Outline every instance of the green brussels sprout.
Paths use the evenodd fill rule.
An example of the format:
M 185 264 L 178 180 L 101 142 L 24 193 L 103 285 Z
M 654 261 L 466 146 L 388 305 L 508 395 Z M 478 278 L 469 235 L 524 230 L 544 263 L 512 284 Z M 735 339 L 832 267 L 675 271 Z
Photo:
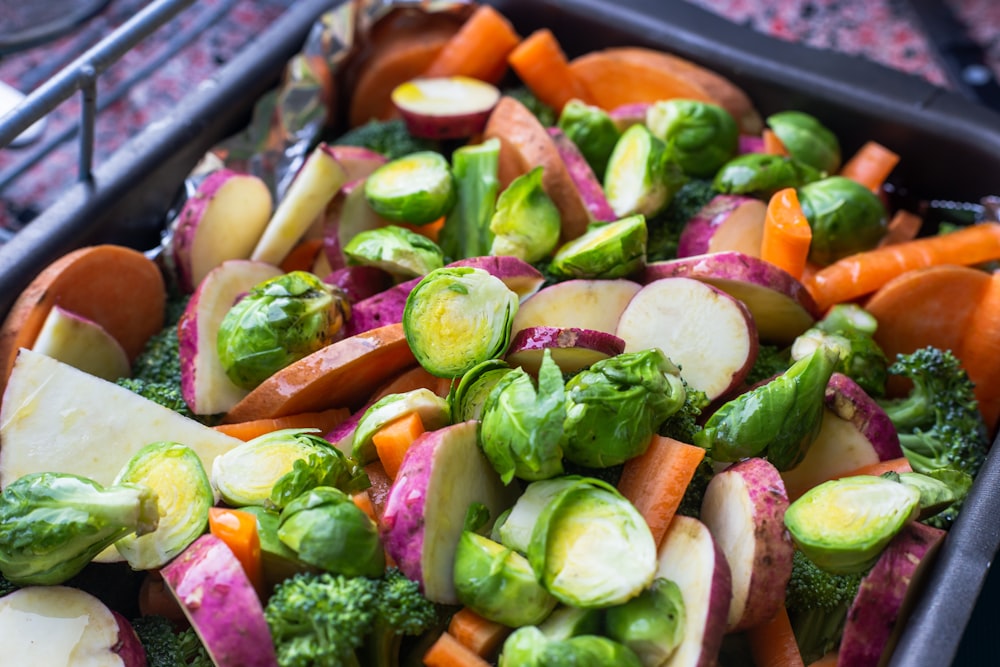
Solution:
M 848 376 L 872 397 L 884 396 L 889 375 L 888 370 L 889 362 L 884 352 L 873 337 L 877 324 L 876 318 L 856 304 L 837 304 L 830 309 L 825 316 L 812 327 L 796 338 L 790 350 L 791 359 L 796 361 L 809 355 L 819 346 L 839 346 L 847 352 L 836 363 L 835 371 Z
M 665 143 L 671 160 L 677 162 L 686 174 L 701 178 L 711 178 L 722 165 L 736 155 L 739 141 L 739 128 L 731 114 L 718 105 L 690 99 L 670 99 L 656 102 L 647 110 L 646 125 L 654 135 Z
M 435 151 L 418 151 L 393 160 L 379 167 L 366 178 L 364 189 L 366 199 L 375 212 L 390 221 L 421 225 L 432 222 L 445 215 L 452 209 L 456 199 L 456 188 L 450 166 L 445 157 Z
M 367 408 L 358 422 L 354 432 L 352 450 L 352 456 L 361 466 L 377 461 L 378 457 L 372 437 L 377 431 L 387 424 L 409 413 L 417 412 L 426 430 L 436 430 L 451 423 L 450 407 L 446 399 L 440 397 L 427 388 L 419 388 L 407 392 L 390 394 L 381 398 Z
M 645 452 L 653 435 L 664 421 L 682 407 L 686 399 L 686 390 L 677 367 L 668 360 L 658 348 L 633 352 L 628 352 L 596 362 L 590 368 L 579 373 L 566 383 L 566 414 L 561 445 L 565 458 L 574 463 L 593 468 L 604 468 L 616 465 Z
M 583 608 L 606 607 L 623 603 L 637 595 L 652 583 L 657 569 L 656 546 L 647 523 L 638 510 L 611 485 L 596 479 L 580 477 L 548 501 L 539 515 L 532 531 L 527 556 L 536 576 L 547 590 L 562 603 Z
M 602 609 L 584 609 L 560 604 L 547 618 L 537 625 L 538 629 L 548 638 L 552 640 L 559 640 L 568 639 L 575 636 L 600 634 L 603 630 L 604 616 Z
M 604 110 L 599 107 L 587 104 L 577 99 L 572 99 L 564 105 L 556 124 L 578 148 L 598 179 L 603 179 L 608 162 L 621 133 L 611 116 Z
M 522 554 L 527 554 L 533 530 L 539 517 L 549 501 L 565 490 L 576 484 L 579 476 L 563 476 L 532 482 L 527 486 L 512 508 L 496 519 L 491 538 Z
M 254 515 L 257 520 L 257 527 L 261 550 L 261 566 L 263 578 L 268 589 L 301 572 L 319 572 L 318 568 L 302 561 L 295 552 L 282 542 L 278 536 L 278 529 L 280 521 L 280 512 L 260 506 L 246 506 L 238 509 Z
M 423 235 L 405 228 L 393 224 L 357 233 L 347 244 L 343 250 L 349 264 L 374 266 L 401 278 L 411 278 L 423 275 L 443 266 L 443 252 L 435 242 Z
M 580 635 L 562 640 L 553 640 L 546 637 L 536 626 L 526 626 L 516 630 L 505 640 L 498 664 L 499 667 L 563 667 L 571 665 L 575 667 L 606 667 L 610 665 L 617 667 L 642 667 L 642 663 L 631 649 L 606 637 L 595 635 Z
M 798 162 L 792 158 L 769 154 L 747 153 L 733 158 L 724 164 L 716 174 L 712 182 L 713 188 L 723 193 L 752 195 L 767 198 L 783 188 L 798 187 L 820 179 L 822 174 L 809 166 Z
M 679 166 L 670 160 L 665 144 L 657 138 L 643 125 L 636 124 L 623 131 L 609 159 L 603 182 L 604 188 L 609 204 L 617 216 L 622 217 L 635 214 L 643 214 L 648 220 L 665 209 L 686 179 Z
M 501 377 L 490 392 L 483 406 L 479 431 L 480 444 L 486 456 L 506 485 L 516 476 L 526 480 L 546 479 L 563 473 L 560 439 L 566 412 L 565 395 L 561 371 L 552 359 L 549 351 L 545 349 L 539 372 L 537 391 L 531 376 L 521 368 L 515 369 Z
M 561 220 L 558 208 L 542 187 L 543 168 L 539 166 L 513 180 L 509 186 L 500 194 L 495 211 L 488 226 L 494 238 L 488 254 L 515 256 L 529 263 L 538 261 L 547 256 L 557 245 L 561 232 Z
M 469 267 L 445 267 L 431 272 L 416 285 L 407 297 L 402 320 L 405 336 L 417 360 L 423 368 L 435 376 L 451 378 L 460 376 L 482 361 L 502 357 L 510 343 L 512 321 L 519 304 L 518 296 L 498 278 L 481 269 Z
M 350 308 L 345 295 L 338 289 L 324 283 L 315 275 L 302 271 L 294 271 L 265 281 L 255 286 L 227 312 L 220 325 L 217 340 L 217 349 L 220 361 L 230 379 L 243 389 L 253 389 L 277 371 L 322 348 L 331 342 L 349 315 Z
M 899 482 L 914 488 L 919 492 L 920 496 L 918 520 L 922 521 L 939 513 L 963 499 L 970 489 L 973 480 L 972 476 L 963 471 L 950 469 L 939 469 L 925 473 L 911 472 L 901 473 L 897 475 Z
M 137 485 L 118 485 L 104 486 L 90 479 L 66 473 L 33 473 L 19 478 L 5 487 L 0 498 L 0 571 L 7 580 L 19 585 L 49 585 L 60 584 L 78 573 L 97 555 L 115 542 L 130 534 L 144 535 L 156 530 L 159 518 L 156 493 L 148 487 Z
M 663 665 L 684 638 L 685 622 L 685 607 L 681 590 L 674 581 L 658 577 L 649 588 L 625 603 L 606 610 L 606 624 L 608 636 L 633 650 L 645 665 Z
M 301 560 L 331 573 L 352 576 L 380 577 L 385 571 L 385 554 L 375 522 L 356 505 L 348 494 L 333 487 L 316 487 L 293 500 L 282 510 L 279 521 L 278 536 L 281 542 L 296 552 Z
M 838 138 L 814 116 L 800 111 L 784 111 L 771 115 L 766 119 L 766 123 L 782 143 L 790 156 L 799 161 L 827 174 L 837 173 L 841 165 L 841 152 Z
M 806 557 L 822 569 L 835 574 L 849 574 L 863 572 L 871 567 L 894 536 L 907 524 L 918 516 L 920 505 L 920 492 L 914 487 L 877 476 L 858 475 L 825 482 L 812 488 L 791 504 L 786 511 L 784 521 L 794 542 Z
M 496 206 L 499 187 L 498 171 L 500 148 L 500 140 L 494 137 L 479 144 L 463 146 L 455 150 L 452 156 L 453 170 L 457 191 L 457 199 L 439 233 L 439 243 L 446 256 L 454 260 L 488 255 L 492 241 L 490 222 Z
M 564 278 L 609 279 L 625 277 L 636 273 L 645 267 L 648 232 L 644 215 L 636 214 L 611 222 L 591 224 L 585 233 L 561 246 L 552 259 L 548 270 L 555 276 Z
M 478 364 L 462 375 L 458 383 L 453 383 L 448 396 L 448 402 L 453 419 L 456 423 L 471 420 L 480 420 L 482 409 L 491 390 L 504 375 L 513 370 L 506 362 L 500 359 L 491 359 Z
M 802 210 L 812 229 L 812 238 L 809 255 L 810 261 L 823 266 L 851 254 L 872 249 L 885 234 L 887 226 L 886 211 L 879 197 L 867 188 L 853 180 L 842 176 L 831 176 L 799 187 L 798 196 Z
M 546 618 L 556 605 L 556 600 L 538 582 L 530 565 L 524 556 L 490 539 L 467 530 L 462 533 L 455 552 L 454 579 L 459 601 L 485 618 L 512 627 L 536 624 Z

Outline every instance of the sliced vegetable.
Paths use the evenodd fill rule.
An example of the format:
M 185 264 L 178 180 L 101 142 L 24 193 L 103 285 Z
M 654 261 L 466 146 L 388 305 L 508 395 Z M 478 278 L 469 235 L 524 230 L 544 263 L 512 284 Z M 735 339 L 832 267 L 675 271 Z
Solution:
M 685 224 L 678 241 L 677 256 L 683 257 L 721 251 L 737 251 L 750 256 L 759 257 L 766 214 L 766 205 L 758 199 L 739 195 L 717 195 Z
M 445 45 L 437 56 L 424 71 L 424 77 L 433 77 L 461 75 L 496 83 L 502 77 L 506 69 L 508 54 L 520 43 L 520 38 L 509 21 L 494 8 L 488 5 L 480 5 L 466 20 L 455 34 Z
M 375 212 L 388 220 L 419 225 L 433 222 L 450 211 L 456 200 L 455 183 L 448 162 L 441 154 L 433 151 L 420 151 L 396 159 L 376 169 L 365 181 L 365 197 Z
M 459 610 L 452 617 L 449 623 L 447 633 L 452 636 L 460 643 L 481 657 L 488 658 L 494 656 L 504 640 L 512 630 L 503 624 L 487 620 L 466 607 Z
M 581 98 L 569 99 L 561 111 L 558 120 L 558 126 L 580 151 L 598 179 L 603 179 L 607 165 L 615 145 L 622 133 L 609 113 L 599 107 L 585 103 Z
M 613 333 L 626 306 L 640 289 L 640 284 L 629 280 L 581 280 L 564 281 L 544 288 L 521 304 L 513 320 L 512 331 L 516 333 L 527 328 L 541 326 L 565 328 L 575 328 Z
M 606 612 L 606 624 L 608 636 L 633 650 L 644 665 L 662 665 L 668 660 L 682 640 L 685 623 L 685 612 L 683 596 L 677 584 L 667 579 L 659 578 L 654 580 L 651 586 L 624 604 L 609 608 Z
M 490 219 L 489 230 L 492 240 L 488 254 L 515 256 L 527 262 L 535 262 L 546 256 L 556 247 L 561 232 L 559 212 L 542 187 L 542 169 L 538 167 L 514 179 L 500 195 L 495 211 Z
M 411 412 L 388 423 L 372 434 L 372 442 L 375 448 L 378 458 L 390 479 L 395 479 L 406 452 L 416 439 L 425 432 L 423 421 L 418 412 Z
M 801 186 L 797 192 L 803 212 L 812 230 L 812 240 L 809 252 L 809 261 L 824 266 L 849 255 L 874 248 L 885 233 L 886 227 L 886 216 L 885 209 L 878 197 L 869 190 L 852 180 L 841 176 L 832 176 Z
M 549 106 L 557 113 L 562 112 L 567 104 L 586 97 L 587 93 L 585 88 L 570 71 L 568 59 L 553 33 L 547 28 L 541 28 L 533 32 L 521 41 L 508 55 L 508 63 L 517 75 L 540 101 Z
M 352 456 L 363 466 L 379 458 L 373 440 L 374 435 L 388 424 L 411 412 L 419 415 L 422 426 L 428 430 L 435 430 L 451 423 L 450 407 L 447 401 L 426 388 L 418 388 L 406 392 L 389 394 L 379 399 L 366 409 L 358 423 L 353 436 Z
M 840 175 L 853 180 L 875 192 L 880 191 L 883 184 L 898 163 L 900 158 L 898 154 L 877 142 L 867 141 L 858 150 L 841 168 Z
M 713 180 L 713 187 L 721 193 L 759 196 L 767 198 L 783 188 L 796 188 L 822 178 L 822 173 L 789 157 L 757 153 L 749 153 L 736 156 L 724 164 L 716 173 Z
M 749 630 L 748 635 L 754 664 L 760 667 L 805 667 L 789 618 L 787 610 L 782 604 L 771 619 L 755 626 Z M 810 663 L 810 667 L 815 667 L 816 663 Z M 831 667 L 837 667 L 835 662 Z
M 580 635 L 561 640 L 553 640 L 543 634 L 537 627 L 527 626 L 517 630 L 506 639 L 498 665 L 502 667 L 540 667 L 551 664 L 580 665 L 614 665 L 622 667 L 641 667 L 642 664 L 634 652 L 624 645 L 600 635 Z
M 460 641 L 449 632 L 443 632 L 435 641 L 422 658 L 422 664 L 428 667 L 489 667 L 490 663 Z
M 766 122 L 770 129 L 777 137 L 789 155 L 799 161 L 827 174 L 836 173 L 841 164 L 841 153 L 838 139 L 835 134 L 826 127 L 815 117 L 804 112 L 791 110 L 780 112 L 767 117 Z
M 612 222 L 595 223 L 582 235 L 558 248 L 549 265 L 550 272 L 562 278 L 603 279 L 623 278 L 635 274 L 646 265 L 646 244 L 648 233 L 644 216 L 637 213 Z
M 402 279 L 407 279 L 424 275 L 443 266 L 443 254 L 440 247 L 425 236 L 396 225 L 389 225 L 384 227 L 359 233 L 344 247 L 344 253 L 350 263 L 355 264 L 374 266 Z
M 643 125 L 635 125 L 622 132 L 609 158 L 604 178 L 604 188 L 609 203 L 617 216 L 622 217 L 634 214 L 640 214 L 648 218 L 654 216 L 665 208 L 683 182 L 684 178 L 677 165 L 669 159 L 666 144 L 656 137 Z
M 797 280 L 801 279 L 803 274 L 813 238 L 813 232 L 809 222 L 804 214 L 795 190 L 787 187 L 775 193 L 769 199 L 761 243 L 760 255 L 762 259 L 784 270 Z
M 557 150 L 586 206 L 591 218 L 596 221 L 612 221 L 617 217 L 607 200 L 601 180 L 595 173 L 584 157 L 577 145 L 558 127 L 550 127 L 546 129 L 552 138 Z
M 239 439 L 245 442 L 276 431 L 287 429 L 316 429 L 317 433 L 327 434 L 349 418 L 350 412 L 345 408 L 332 408 L 326 411 L 303 413 L 275 418 L 267 418 L 230 424 L 222 424 L 213 426 L 214 430 Z
M 208 514 L 209 532 L 225 543 L 239 561 L 247 577 L 260 597 L 265 597 L 261 543 L 258 527 L 258 519 L 256 514 L 241 510 L 217 507 L 210 507 Z
M 118 341 L 99 324 L 70 312 L 57 305 L 51 308 L 32 347 L 33 350 L 106 380 L 112 381 L 130 375 L 130 364 L 128 356 Z
M 653 135 L 665 143 L 671 160 L 676 161 L 685 173 L 697 177 L 708 178 L 714 175 L 723 164 L 737 154 L 739 129 L 731 114 L 719 105 L 695 100 L 671 99 L 654 102 L 646 113 L 646 125 Z
M 575 373 L 584 369 L 601 360 L 623 353 L 626 343 L 615 335 L 605 332 L 575 328 L 541 327 L 529 327 L 519 331 L 513 338 L 505 359 L 511 366 L 523 368 L 531 375 L 537 376 L 546 350 L 550 353 L 553 360 L 563 373 Z
M 418 137 L 434 139 L 458 139 L 472 136 L 482 130 L 490 113 L 500 98 L 500 91 L 490 83 L 465 76 L 452 76 L 435 78 L 420 78 L 401 84 L 394 89 L 391 96 L 392 101 L 403 117 L 411 134 Z

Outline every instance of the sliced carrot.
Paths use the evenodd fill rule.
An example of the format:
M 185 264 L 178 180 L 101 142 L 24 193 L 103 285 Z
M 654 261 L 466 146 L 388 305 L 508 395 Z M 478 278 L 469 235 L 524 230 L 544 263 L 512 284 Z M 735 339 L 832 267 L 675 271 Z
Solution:
M 428 667 L 490 667 L 490 663 L 465 646 L 446 631 L 441 635 L 424 655 L 423 664 Z
M 883 246 L 912 241 L 918 236 L 923 224 L 923 220 L 917 215 L 905 210 L 901 209 L 897 210 L 887 225 L 886 233 L 880 241 L 879 246 Z
M 145 616 L 161 616 L 168 619 L 177 627 L 183 627 L 189 623 L 183 609 L 175 596 L 167 587 L 158 570 L 151 570 L 146 572 L 139 589 L 137 602 L 140 615 Z
M 437 243 L 440 232 L 447 217 L 443 216 L 437 220 L 423 225 L 418 225 L 402 222 L 398 222 L 399 225 L 424 236 Z
M 968 266 L 1000 259 L 1000 223 L 987 222 L 974 225 L 948 234 L 921 238 L 908 242 L 886 246 L 848 256 L 823 268 L 806 284 L 820 308 L 824 310 L 834 304 L 853 300 L 873 292 L 891 280 L 910 270 L 936 265 L 951 264 Z
M 304 239 L 294 247 L 280 264 L 281 270 L 287 273 L 294 271 L 310 271 L 314 266 L 317 256 L 323 247 L 323 240 L 318 238 Z
M 410 412 L 384 425 L 372 435 L 372 440 L 379 458 L 390 478 L 394 481 L 406 452 L 412 444 L 425 430 L 420 415 L 416 412 Z
M 804 667 L 804 663 L 792 630 L 786 608 L 782 604 L 775 615 L 771 620 L 748 629 L 747 634 L 755 667 Z
M 463 607 L 451 617 L 448 629 L 448 634 L 452 635 L 456 640 L 482 658 L 489 659 L 494 656 L 507 636 L 511 633 L 512 629 L 500 623 L 486 619 L 467 607 Z
M 377 523 L 378 519 L 375 512 L 374 506 L 369 495 L 366 490 L 352 494 L 351 498 L 355 505 L 365 513 L 372 521 Z
M 425 388 L 430 390 L 440 397 L 446 397 L 450 390 L 451 380 L 434 376 L 428 372 L 421 366 L 417 365 L 399 374 L 377 389 L 372 397 L 373 401 L 390 394 L 403 393 L 416 389 Z
M 586 90 L 571 72 L 568 60 L 554 34 L 546 27 L 534 32 L 522 41 L 508 56 L 508 63 L 522 81 L 540 101 L 560 112 L 566 103 L 575 98 L 585 102 L 589 101 Z
M 839 656 L 837 652 L 831 652 L 812 662 L 807 667 L 838 667 L 839 661 Z
M 645 519 L 657 544 L 661 542 L 699 465 L 704 458 L 706 452 L 703 448 L 681 442 L 668 437 L 654 435 L 646 452 L 626 462 L 618 486 L 619 491 L 634 505 Z
M 350 416 L 350 411 L 345 408 L 332 408 L 324 411 L 304 413 L 274 418 L 265 418 L 238 423 L 217 425 L 212 428 L 218 431 L 245 441 L 279 430 L 293 428 L 318 428 L 322 434 L 328 433 Z
M 788 156 L 787 149 L 779 137 L 769 128 L 765 128 L 762 132 L 762 137 L 764 145 L 764 152 L 768 154 L 783 156 Z
M 212 506 L 209 511 L 209 531 L 228 546 L 242 566 L 245 573 L 259 595 L 263 600 L 264 594 L 260 541 L 256 516 L 247 511 Z
M 880 191 L 883 184 L 899 161 L 899 155 L 879 143 L 872 141 L 868 141 L 842 166 L 840 174 L 861 184 L 875 192 Z
M 975 394 L 980 409 L 991 436 L 995 435 L 1000 414 L 1000 273 L 993 273 L 979 302 L 963 331 L 961 346 L 957 353 L 975 386 Z
M 836 476 L 839 478 L 850 477 L 860 475 L 880 476 L 888 472 L 904 473 L 905 472 L 913 472 L 907 457 L 898 457 L 863 466 Z
M 507 55 L 520 43 L 520 38 L 510 22 L 499 12 L 489 5 L 483 4 L 478 7 L 449 41 L 423 73 L 425 77 L 467 76 L 496 84 L 506 70 Z
M 803 212 L 794 188 L 786 188 L 777 192 L 770 198 L 767 208 L 761 246 L 761 258 L 784 270 L 797 279 L 802 278 L 807 261 L 812 235 L 811 228 Z

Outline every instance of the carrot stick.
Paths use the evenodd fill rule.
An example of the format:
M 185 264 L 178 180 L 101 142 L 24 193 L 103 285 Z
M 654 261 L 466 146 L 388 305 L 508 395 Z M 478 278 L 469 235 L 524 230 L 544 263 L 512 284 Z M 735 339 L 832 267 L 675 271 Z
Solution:
M 490 663 L 466 647 L 446 631 L 435 642 L 423 657 L 423 664 L 428 667 L 490 667 Z
M 839 657 L 837 652 L 830 652 L 815 661 L 810 663 L 807 667 L 836 667 L 839 663 Z
M 520 42 L 520 38 L 509 21 L 491 6 L 483 4 L 479 6 L 446 44 L 423 73 L 424 77 L 468 76 L 496 84 L 504 73 L 507 56 Z
M 906 242 L 914 240 L 918 235 L 923 224 L 922 218 L 906 210 L 900 209 L 893 216 L 888 223 L 886 233 L 880 241 L 879 246 L 883 246 Z
M 781 156 L 788 156 L 787 149 L 779 137 L 769 128 L 765 128 L 762 132 L 762 137 L 764 145 L 764 153 Z
M 997 422 L 1000 417 L 1000 273 L 993 273 L 979 302 L 968 323 L 963 329 L 963 337 L 960 348 L 957 353 L 975 386 L 975 394 L 982 415 L 991 436 L 996 433 Z
M 786 608 L 782 605 L 772 619 L 749 629 L 747 634 L 755 667 L 804 667 L 804 663 L 792 630 Z
M 872 464 L 866 465 L 836 476 L 840 478 L 862 475 L 880 476 L 888 472 L 904 473 L 905 472 L 913 472 L 909 462 L 905 456 L 877 462 Z
M 511 633 L 512 629 L 502 624 L 484 618 L 465 606 L 452 616 L 448 629 L 448 634 L 452 635 L 456 640 L 481 657 L 488 659 L 493 656 L 507 636 Z
M 422 235 L 433 241 L 438 242 L 439 234 L 447 217 L 443 216 L 439 219 L 423 225 L 416 225 L 404 222 L 398 222 L 397 224 L 414 232 Z
M 948 234 L 921 238 L 908 242 L 886 246 L 848 256 L 820 270 L 807 285 L 819 307 L 824 310 L 834 304 L 852 300 L 875 291 L 890 280 L 910 270 L 942 264 L 973 265 L 1000 258 L 1000 223 L 987 222 L 974 225 Z
M 410 412 L 384 425 L 372 435 L 372 440 L 381 462 L 390 478 L 394 480 L 407 450 L 412 444 L 425 430 L 420 415 L 416 412 Z
M 891 172 L 899 162 L 899 155 L 874 141 L 868 141 L 842 166 L 840 175 L 852 179 L 877 193 Z
M 761 247 L 761 258 L 784 270 L 797 279 L 802 279 L 812 238 L 812 233 L 808 222 L 802 211 L 796 192 L 792 187 L 777 191 L 770 199 L 767 208 Z
M 535 31 L 520 43 L 508 56 L 508 62 L 521 80 L 535 95 L 538 99 L 559 113 L 567 102 L 574 98 L 587 102 L 586 88 L 573 75 L 564 52 L 552 32 L 547 27 Z
M 345 408 L 333 408 L 318 412 L 311 412 L 274 418 L 265 418 L 230 424 L 222 424 L 212 427 L 216 430 L 241 440 L 247 441 L 270 432 L 290 428 L 318 428 L 321 433 L 327 433 L 350 416 L 350 411 Z
M 323 246 L 323 240 L 318 238 L 313 239 L 306 239 L 297 244 L 282 261 L 280 265 L 281 270 L 287 273 L 298 270 L 306 271 L 310 271 L 314 264 L 316 258 Z
M 260 597 L 264 599 L 264 593 L 260 543 L 256 516 L 246 511 L 217 507 L 212 507 L 209 511 L 209 531 L 228 546 L 242 566 L 244 571 Z
M 706 455 L 703 448 L 681 442 L 668 437 L 654 435 L 646 452 L 626 462 L 618 486 L 619 491 L 635 506 L 645 519 L 657 544 L 661 542 L 692 479 L 698 466 Z
M 374 507 L 370 497 L 366 490 L 352 494 L 351 498 L 355 505 L 371 518 L 373 522 L 378 522 Z

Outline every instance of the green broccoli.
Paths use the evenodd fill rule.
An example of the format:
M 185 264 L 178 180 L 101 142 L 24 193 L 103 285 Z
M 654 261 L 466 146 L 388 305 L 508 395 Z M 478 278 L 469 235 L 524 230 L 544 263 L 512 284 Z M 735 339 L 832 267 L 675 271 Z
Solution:
M 685 401 L 681 408 L 669 416 L 658 428 L 658 433 L 663 436 L 670 437 L 685 443 L 692 443 L 696 433 L 702 429 L 698 420 L 704 408 L 708 406 L 709 402 L 705 392 L 691 388 L 685 381 L 684 386 L 686 392 Z
M 700 518 L 701 507 L 708 485 L 715 473 L 712 459 L 706 455 L 697 468 L 676 511 L 677 514 L 696 518 Z
M 957 357 L 950 351 L 928 346 L 909 354 L 900 354 L 889 368 L 889 373 L 907 378 L 913 383 L 913 388 L 907 397 L 880 401 L 899 434 L 900 444 L 913 470 L 920 473 L 929 473 L 936 470 L 958 470 L 974 478 L 983 464 L 990 444 L 974 393 L 974 386 Z M 949 527 L 956 517 L 966 493 L 964 489 L 956 489 L 960 499 L 945 511 L 926 520 L 928 524 L 943 528 Z
M 809 664 L 838 647 L 849 608 L 856 596 L 865 572 L 848 575 L 833 574 L 821 569 L 796 549 L 793 555 L 792 573 L 786 588 L 785 602 L 792 628 L 804 662 Z
M 192 628 L 176 633 L 170 621 L 164 617 L 153 615 L 136 618 L 131 623 L 144 649 L 148 667 L 211 667 L 212 663 L 203 645 Z
M 792 347 L 791 354 L 793 360 L 797 360 L 807 355 L 820 345 L 832 342 L 846 351 L 837 364 L 836 371 L 848 376 L 858 384 L 869 395 L 877 398 L 885 395 L 889 364 L 885 354 L 873 337 L 878 323 L 874 316 L 856 304 L 839 304 L 831 308 L 826 315 L 811 328 L 798 337 Z
M 19 589 L 20 587 L 9 580 L 0 573 L 0 597 L 5 596 Z
M 399 119 L 385 121 L 373 120 L 364 125 L 352 129 L 330 142 L 336 145 L 360 146 L 382 154 L 388 159 L 392 160 L 413 153 L 427 150 L 438 151 L 440 147 L 439 143 L 431 140 L 414 137 L 408 131 L 404 121 Z
M 791 358 L 789 348 L 775 345 L 761 343 L 758 348 L 758 354 L 745 380 L 746 384 L 751 386 L 770 379 L 787 371 L 793 362 Z
M 178 638 L 181 652 L 181 665 L 185 665 L 188 667 L 214 667 L 214 663 L 210 657 L 204 645 L 193 628 L 188 628 L 178 634 Z
M 647 243 L 647 262 L 673 259 L 677 258 L 677 253 L 679 237 L 685 226 L 718 192 L 713 186 L 711 180 L 697 179 L 690 179 L 679 189 L 663 212 L 647 221 L 649 236 Z

